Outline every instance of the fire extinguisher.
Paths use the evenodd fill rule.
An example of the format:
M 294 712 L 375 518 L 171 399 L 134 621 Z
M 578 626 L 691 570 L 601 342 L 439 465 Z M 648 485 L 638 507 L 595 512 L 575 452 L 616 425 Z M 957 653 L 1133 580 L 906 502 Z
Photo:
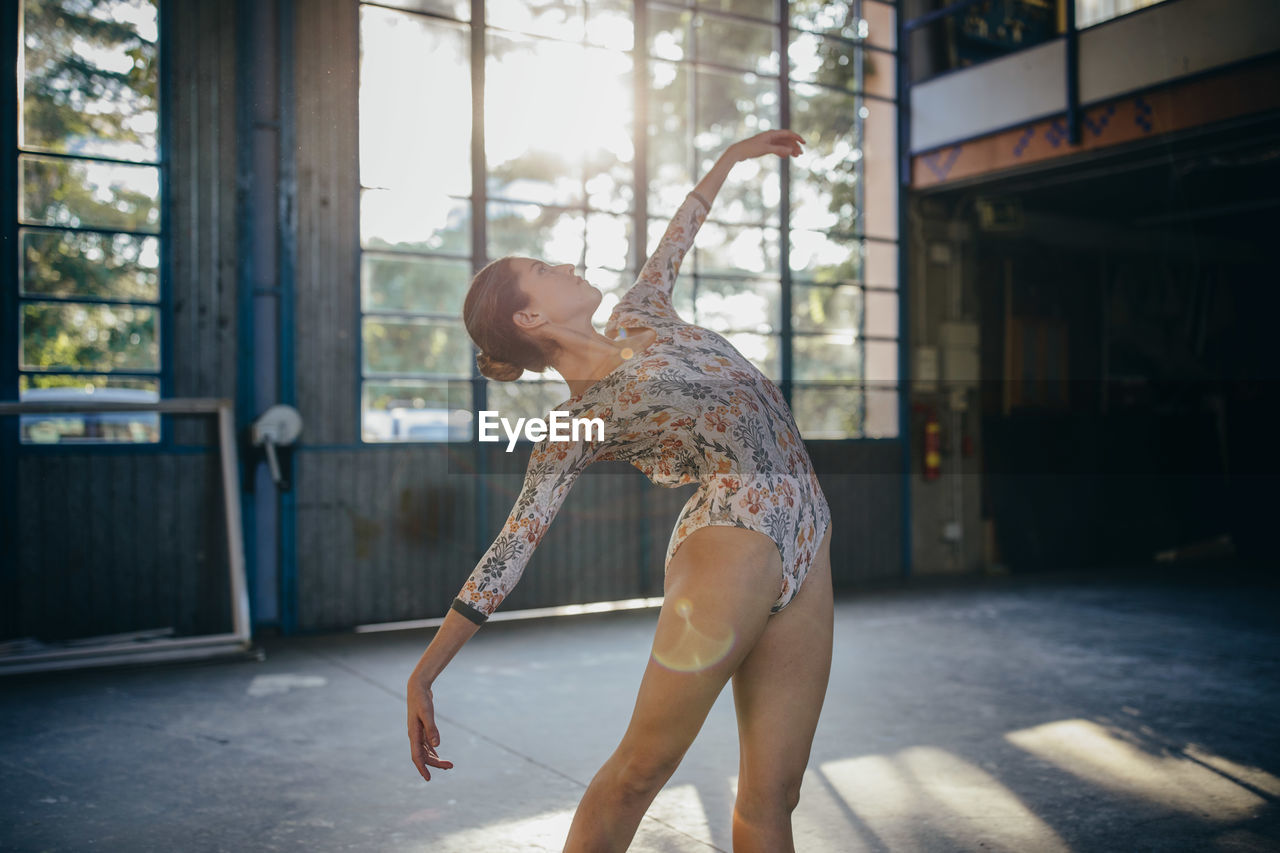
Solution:
M 937 479 L 940 475 L 941 452 L 940 445 L 940 425 L 936 408 L 930 406 L 924 428 L 924 479 L 929 480 Z

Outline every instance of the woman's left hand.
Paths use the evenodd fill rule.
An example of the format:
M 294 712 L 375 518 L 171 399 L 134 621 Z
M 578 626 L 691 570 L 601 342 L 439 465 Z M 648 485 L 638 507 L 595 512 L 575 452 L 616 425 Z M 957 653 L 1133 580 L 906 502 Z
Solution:
M 800 145 L 805 142 L 800 135 L 791 130 L 779 129 L 763 132 L 734 143 L 729 147 L 734 154 L 736 160 L 743 160 L 757 157 L 772 153 L 782 156 L 799 156 L 802 152 Z

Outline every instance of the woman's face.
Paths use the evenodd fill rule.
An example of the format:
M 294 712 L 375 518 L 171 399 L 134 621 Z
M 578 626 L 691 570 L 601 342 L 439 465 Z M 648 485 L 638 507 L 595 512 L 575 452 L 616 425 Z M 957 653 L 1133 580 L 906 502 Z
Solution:
M 601 292 L 583 278 L 576 275 L 574 264 L 553 265 L 534 258 L 518 258 L 514 262 L 517 266 L 517 286 L 531 299 L 525 310 L 541 314 L 551 323 L 568 324 L 584 316 L 589 323 L 602 298 Z

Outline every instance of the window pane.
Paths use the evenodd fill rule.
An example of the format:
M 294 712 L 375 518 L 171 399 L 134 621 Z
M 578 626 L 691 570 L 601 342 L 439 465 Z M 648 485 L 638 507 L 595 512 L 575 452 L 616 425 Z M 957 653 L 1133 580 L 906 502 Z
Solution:
M 866 303 L 866 324 L 862 334 L 869 336 L 879 336 L 896 338 L 898 334 L 898 307 L 899 297 L 897 293 L 889 292 L 867 291 L 865 295 Z
M 791 159 L 791 212 L 793 228 L 832 229 L 849 232 L 855 232 L 859 207 L 857 193 L 863 153 L 859 147 L 855 122 L 859 99 L 855 96 L 804 84 L 794 86 L 791 102 L 791 127 L 806 140 L 803 154 Z
M 867 23 L 867 42 L 872 45 L 892 50 L 896 48 L 896 14 L 894 8 L 887 3 L 864 0 L 862 7 L 862 13 Z
M 865 377 L 868 382 L 897 382 L 899 378 L 898 373 L 898 342 L 867 340 L 865 344 L 866 356 L 866 373 Z
M 779 229 L 742 226 L 728 226 L 707 220 L 700 228 L 695 240 L 697 270 L 701 274 L 729 273 L 771 277 L 780 275 L 779 250 Z M 655 248 L 667 221 L 650 219 L 650 245 Z M 681 269 L 690 266 L 687 255 Z
M 584 29 L 584 22 L 581 3 L 576 0 L 486 0 L 485 9 L 486 24 L 492 26 L 521 33 L 537 34 L 572 41 L 582 41 Z
M 615 50 L 630 51 L 634 48 L 634 12 L 632 0 L 594 0 L 587 4 L 586 37 L 588 43 Z
M 816 335 L 798 334 L 793 336 L 793 379 L 798 380 L 843 380 L 861 377 L 861 352 L 858 339 L 853 333 Z
M 633 217 L 591 213 L 586 218 L 587 230 L 585 263 L 587 267 L 603 268 L 615 271 L 629 267 L 632 256 L 633 230 Z M 593 285 L 597 283 L 593 280 L 589 279 Z
M 22 221 L 32 224 L 158 232 L 160 223 L 159 196 L 159 171 L 157 167 L 129 165 L 22 155 L 19 159 L 22 178 Z
M 22 229 L 23 265 L 21 292 L 25 295 L 42 295 L 63 297 L 82 296 L 122 300 L 159 301 L 159 240 L 154 237 L 76 232 L 56 232 Z
M 860 287 L 843 285 L 834 287 L 793 285 L 792 311 L 793 315 L 793 328 L 798 332 L 842 332 L 856 336 L 861 326 L 863 306 L 863 291 Z
M 160 440 L 160 413 L 116 411 L 112 412 L 68 412 L 24 414 L 20 416 L 21 442 L 26 444 L 129 442 L 127 443 L 156 442 Z M 151 403 L 159 400 L 158 381 L 150 379 L 104 376 L 24 375 L 19 378 L 19 398 L 21 402 L 103 401 Z
M 470 0 L 377 0 L 383 5 L 396 7 L 411 10 L 428 12 L 445 15 L 464 21 L 470 20 Z
M 793 385 L 792 409 L 803 439 L 838 439 L 860 437 L 862 433 L 863 411 L 863 392 L 859 386 L 850 384 L 833 384 L 809 385 L 797 383 Z
M 697 84 L 697 123 L 694 130 L 694 140 L 697 151 L 703 154 L 698 176 L 705 174 L 730 144 L 765 130 L 780 127 L 777 80 L 749 74 L 734 74 L 700 70 L 695 72 Z M 734 180 L 726 182 L 715 201 L 715 218 L 729 222 L 779 222 L 780 186 L 780 158 L 774 155 L 743 161 L 734 167 Z
M 853 13 L 853 0 L 794 0 L 790 3 L 791 19 L 790 24 L 795 27 L 853 40 L 865 39 L 869 31 L 869 24 Z
M 866 413 L 865 432 L 868 437 L 896 437 L 899 433 L 899 393 L 897 387 L 879 383 L 869 384 L 866 390 Z
M 493 258 L 511 255 L 535 258 L 549 262 L 581 264 L 584 248 L 584 221 L 581 211 L 547 208 L 533 204 L 520 204 L 495 202 L 489 204 L 488 227 L 489 248 L 488 257 Z
M 862 57 L 860 89 L 864 92 L 887 98 L 896 98 L 896 55 L 872 50 L 858 49 Z
M 589 266 L 584 274 L 588 282 L 602 292 L 602 300 L 592 318 L 597 327 L 603 328 L 613 310 L 627 290 L 635 283 L 638 274 L 635 270 L 618 271 Z M 681 283 L 677 280 L 676 291 L 678 297 Z
M 471 103 L 468 27 L 369 6 L 360 6 L 360 66 L 359 115 L 360 179 L 363 186 L 395 189 L 424 196 L 445 195 L 469 196 L 472 191 L 470 165 Z
M 473 431 L 468 382 L 426 382 L 407 380 L 394 381 L 365 381 L 362 386 L 362 439 L 368 441 L 410 440 L 433 441 L 466 441 Z
M 775 382 L 781 381 L 781 373 L 779 349 L 780 340 L 778 336 L 736 332 L 722 333 L 724 337 L 763 373 L 767 377 Z
M 86 370 L 159 370 L 158 311 L 152 308 L 136 306 L 40 302 L 23 304 L 21 318 L 22 369 L 63 368 Z
M 157 51 L 158 19 L 155 0 L 98 0 L 88 3 L 65 0 L 27 0 L 23 5 L 23 65 L 20 145 L 26 148 L 154 162 L 158 159 Z
M 696 324 L 715 331 L 748 331 L 762 333 L 776 333 L 780 325 L 781 286 L 777 281 L 748 280 L 699 277 L 697 282 L 696 301 Z
M 777 3 L 773 0 L 697 0 L 697 5 L 702 8 L 730 12 L 742 15 L 755 17 L 771 21 L 776 21 Z
M 898 243 L 869 240 L 864 242 L 865 262 L 864 283 L 870 286 L 898 289 Z
M 1160 3 L 1165 0 L 1075 0 L 1076 6 L 1076 23 L 1078 28 L 1090 26 L 1133 11 Z
M 473 357 L 472 344 L 460 321 L 455 323 L 437 321 L 375 317 L 365 317 L 363 323 L 364 373 L 378 372 L 414 375 L 470 376 Z
M 863 129 L 864 141 L 864 157 L 862 165 L 865 187 L 863 202 L 864 211 L 862 231 L 865 235 L 896 239 L 898 234 L 896 131 L 897 107 L 893 104 L 866 99 L 862 108 L 866 113 Z
M 612 210 L 627 210 L 634 206 L 630 188 L 634 173 L 632 60 L 627 53 L 489 32 L 485 98 L 486 156 L 489 168 L 488 189 L 490 197 L 562 205 L 581 205 L 585 183 L 596 205 Z M 572 97 L 560 97 L 550 93 L 572 93 Z
M 776 76 L 780 68 L 776 40 L 777 27 L 766 24 L 758 24 L 685 10 L 670 9 L 654 6 L 649 11 L 649 51 L 653 57 L 670 60 L 696 59 L 760 74 Z
M 669 218 L 695 183 L 691 167 L 693 152 L 689 110 L 691 96 L 690 81 L 691 73 L 687 67 L 660 61 L 650 62 L 648 151 L 649 211 L 651 217 L 657 211 L 665 212 Z
M 792 231 L 789 260 L 795 279 L 821 283 L 856 282 L 860 280 L 861 268 L 861 241 L 851 238 L 834 236 L 812 231 Z
M 545 418 L 552 409 L 571 396 L 567 383 L 558 380 L 558 375 L 551 369 L 541 375 L 526 370 L 521 379 L 514 382 L 487 382 L 487 410 L 495 410 L 514 424 L 516 418 Z M 498 431 L 504 446 L 509 439 L 499 426 Z
M 440 259 L 432 259 L 365 253 L 362 258 L 362 308 L 366 311 L 389 310 L 441 313 L 461 317 L 463 300 L 471 278 L 471 266 L 470 262 Z
M 366 189 L 361 192 L 360 222 L 362 244 L 365 249 L 387 249 L 401 251 L 438 252 L 459 255 L 470 255 L 472 247 L 471 233 L 470 202 L 437 195 L 427 196 L 410 192 L 397 192 L 379 189 Z
M 793 82 L 819 83 L 828 86 L 851 91 L 857 90 L 865 82 L 858 79 L 856 64 L 856 55 L 864 52 L 848 42 L 823 37 L 817 34 L 800 31 L 792 31 L 792 43 L 789 50 L 789 59 L 791 63 L 790 77 Z

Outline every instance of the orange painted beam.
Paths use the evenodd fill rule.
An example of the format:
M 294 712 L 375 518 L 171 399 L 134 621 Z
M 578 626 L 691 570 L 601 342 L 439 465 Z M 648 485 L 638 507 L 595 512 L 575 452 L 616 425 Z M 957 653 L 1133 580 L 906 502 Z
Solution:
M 1083 138 L 1079 145 L 1069 145 L 1065 114 L 913 156 L 911 167 L 911 187 L 918 190 L 1037 162 L 1067 157 L 1076 153 L 1104 148 L 1267 110 L 1280 109 L 1280 57 L 1274 57 L 1209 76 L 1200 77 L 1095 105 L 1085 110 L 1082 121 Z

